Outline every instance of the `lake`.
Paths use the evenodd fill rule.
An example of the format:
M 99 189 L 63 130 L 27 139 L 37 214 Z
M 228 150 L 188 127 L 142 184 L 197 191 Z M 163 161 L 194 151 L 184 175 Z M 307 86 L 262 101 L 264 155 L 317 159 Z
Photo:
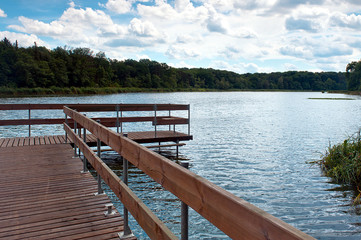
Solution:
M 183 93 L 138 93 L 92 96 L 66 97 L 12 98 L 0 99 L 0 104 L 11 103 L 174 103 L 191 105 L 191 133 L 195 138 L 180 149 L 180 157 L 190 162 L 190 170 L 222 187 L 236 195 L 318 239 L 361 239 L 361 215 L 360 207 L 351 206 L 354 191 L 331 182 L 329 178 L 324 177 L 319 167 L 308 163 L 320 159 L 329 145 L 339 143 L 359 130 L 361 126 L 361 98 L 357 96 L 311 92 L 225 92 Z M 131 167 L 129 185 L 141 198 L 178 235 L 180 231 L 180 203 L 173 195 L 168 193 L 136 169 Z M 190 211 L 190 239 L 228 239 L 224 235 L 213 227 L 193 211 Z M 25 137 L 27 133 L 27 127 L 0 127 L 0 137 L 13 136 L 14 132 Z M 62 128 L 47 128 L 33 126 L 33 134 L 63 134 Z M 117 157 L 108 153 L 104 158 L 120 175 L 120 168 Z M 132 221 L 131 227 L 140 239 L 147 238 Z M 12 118 L 13 111 L 0 115 L 1 119 Z M 121 205 L 117 203 L 117 207 L 121 210 Z M 114 199 L 113 195 L 109 193 L 110 197 Z

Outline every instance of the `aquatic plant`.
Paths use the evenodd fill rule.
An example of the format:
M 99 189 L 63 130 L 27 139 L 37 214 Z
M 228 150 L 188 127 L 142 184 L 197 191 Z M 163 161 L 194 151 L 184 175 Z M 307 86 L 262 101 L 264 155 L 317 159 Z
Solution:
M 343 184 L 350 184 L 358 189 L 361 187 L 361 129 L 357 133 L 343 141 L 342 143 L 330 146 L 323 157 L 319 162 L 326 176 L 331 177 L 335 182 Z M 360 198 L 360 194 L 356 197 L 355 201 L 359 202 Z

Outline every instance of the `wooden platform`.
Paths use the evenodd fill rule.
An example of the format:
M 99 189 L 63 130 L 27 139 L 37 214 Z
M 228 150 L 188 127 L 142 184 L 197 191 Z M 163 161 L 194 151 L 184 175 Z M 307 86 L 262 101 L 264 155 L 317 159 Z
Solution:
M 133 140 L 139 143 L 167 142 L 175 142 L 187 140 L 191 140 L 193 136 L 182 133 L 170 131 L 158 131 L 156 135 L 153 131 L 151 132 L 138 132 L 128 133 L 128 137 Z M 51 136 L 43 136 L 27 137 L 5 138 L 0 138 L 0 148 L 9 147 L 26 146 L 39 145 L 43 145 L 62 144 L 66 142 L 64 135 L 53 135 Z M 87 134 L 87 143 L 90 145 L 96 145 L 97 140 L 95 136 L 91 134 Z
M 111 203 L 106 195 L 94 195 L 97 191 L 97 182 L 90 173 L 81 173 L 82 163 L 79 158 L 73 158 L 73 151 L 69 144 L 53 144 L 51 143 L 64 140 L 54 136 L 53 140 L 44 138 L 18 139 L 11 142 L 7 141 L 6 146 L 14 146 L 1 149 L 0 166 L 0 239 L 118 239 L 118 232 L 123 232 L 123 221 L 118 212 L 107 217 L 103 214 L 106 210 L 105 204 Z M 35 141 L 46 145 L 28 146 L 19 145 L 35 145 Z M 2 138 L 2 147 L 4 143 Z

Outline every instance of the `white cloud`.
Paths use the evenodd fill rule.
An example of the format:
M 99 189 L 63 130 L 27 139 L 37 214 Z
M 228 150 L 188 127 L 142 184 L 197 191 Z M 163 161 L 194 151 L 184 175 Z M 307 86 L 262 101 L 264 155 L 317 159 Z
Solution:
M 132 2 L 134 1 L 124 0 L 108 0 L 108 1 L 105 5 L 103 4 L 98 4 L 103 7 L 104 7 L 110 11 L 114 12 L 118 14 L 124 14 L 130 12 L 132 8 Z
M 226 61 L 218 60 L 214 61 L 213 61 L 209 67 L 213 68 L 218 69 L 236 72 L 237 73 L 250 73 L 261 72 L 265 72 L 265 69 L 260 68 L 257 64 L 253 63 L 246 63 L 242 62 L 238 63 L 230 63 Z
M 147 37 L 152 36 L 158 37 L 160 34 L 158 31 L 151 22 L 147 21 L 142 21 L 139 19 L 136 18 L 132 19 L 129 25 L 129 30 L 139 36 Z
M 94 10 L 90 8 L 82 9 L 77 9 L 70 6 L 62 15 L 59 19 L 48 23 L 20 16 L 19 21 L 22 25 L 10 25 L 9 28 L 22 32 L 42 36 L 52 37 L 56 39 L 66 40 L 72 42 L 93 44 L 99 41 L 99 38 L 106 37 L 113 35 L 119 36 L 124 34 L 128 31 L 126 27 L 113 23 L 112 19 L 101 10 Z
M 69 4 L 70 7 L 73 8 L 77 5 L 73 2 L 75 1 L 70 1 Z
M 0 11 L 0 17 L 5 17 L 3 18 L 7 17 L 7 15 L 1 8 Z
M 4 39 L 6 37 L 10 42 L 15 43 L 17 40 L 20 47 L 27 47 L 34 46 L 34 42 L 35 42 L 40 46 L 44 46 L 48 48 L 50 48 L 49 44 L 48 44 L 37 37 L 36 35 L 32 34 L 28 35 L 28 34 L 17 33 L 6 31 L 0 31 L 0 39 Z
M 353 14 L 348 15 L 340 12 L 334 12 L 330 18 L 330 22 L 331 26 L 342 27 L 354 29 L 361 30 L 361 15 L 357 15 Z
M 34 38 L 49 37 L 59 46 L 72 45 L 85 47 L 106 52 L 108 57 L 133 58 L 142 58 L 138 56 L 156 56 L 160 62 L 171 62 L 175 66 L 186 66 L 188 61 L 203 67 L 201 64 L 212 62 L 212 67 L 225 69 L 238 72 L 279 71 L 296 67 L 300 70 L 309 66 L 313 69 L 317 67 L 322 68 L 338 67 L 361 55 L 361 48 L 357 30 L 361 30 L 361 16 L 349 13 L 358 12 L 361 7 L 357 0 L 243 0 L 153 0 L 107 0 L 93 8 L 80 7 L 70 0 L 69 6 L 60 17 L 47 21 L 35 17 L 31 19 L 26 13 L 18 19 L 18 23 L 7 27 L 18 32 L 27 33 L 20 36 L 30 36 L 32 44 Z
M 185 48 L 177 46 L 170 46 L 166 52 L 166 55 L 170 57 L 171 58 L 179 59 L 194 58 L 198 57 L 200 54 L 198 51 L 187 48 Z

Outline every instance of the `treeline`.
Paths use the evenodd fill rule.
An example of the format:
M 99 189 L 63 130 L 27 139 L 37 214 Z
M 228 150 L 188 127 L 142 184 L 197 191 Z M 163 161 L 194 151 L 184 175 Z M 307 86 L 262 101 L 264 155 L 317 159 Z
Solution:
M 77 48 L 73 49 L 58 47 L 52 50 L 36 45 L 26 48 L 18 47 L 17 42 L 12 43 L 6 38 L 0 42 L 0 87 L 7 88 L 96 88 L 165 89 L 169 90 L 194 89 L 246 90 L 267 89 L 290 90 L 346 90 L 347 86 L 344 73 L 328 72 L 313 73 L 292 71 L 286 72 L 242 74 L 221 70 L 198 68 L 173 68 L 164 63 L 144 59 L 137 61 L 129 59 L 122 61 L 106 58 L 105 53 L 101 52 L 95 54 L 88 48 Z
M 346 68 L 346 75 L 348 82 L 348 90 L 353 91 L 361 91 L 361 60 L 357 62 L 355 61 L 354 61 L 348 64 Z

